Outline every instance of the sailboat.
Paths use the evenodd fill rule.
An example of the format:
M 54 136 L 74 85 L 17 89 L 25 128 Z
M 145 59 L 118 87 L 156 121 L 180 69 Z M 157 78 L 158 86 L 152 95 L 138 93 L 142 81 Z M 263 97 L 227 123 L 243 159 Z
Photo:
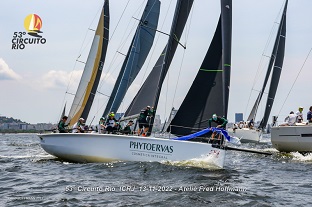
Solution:
M 122 101 L 126 94 L 127 90 L 132 83 L 136 77 L 145 61 L 150 50 L 152 46 L 158 22 L 160 10 L 160 0 L 149 0 L 146 5 L 145 9 L 140 21 L 140 25 L 138 27 L 135 35 L 118 76 L 114 86 L 103 114 L 103 117 L 105 117 L 111 112 L 116 112 L 120 106 Z
M 205 164 L 200 167 L 208 167 L 223 168 L 226 151 L 222 146 L 215 146 L 211 144 L 202 142 L 194 142 L 160 138 L 110 134 L 84 133 L 56 133 L 52 134 L 39 134 L 41 147 L 48 153 L 65 160 L 80 162 L 96 162 L 119 161 L 148 161 L 167 162 L 200 160 Z M 134 102 L 142 104 L 144 108 L 147 104 L 153 105 L 156 109 L 163 81 L 168 70 L 176 48 L 193 3 L 193 0 L 178 0 L 176 6 L 175 12 L 168 42 L 163 52 L 157 62 L 155 68 L 159 68 L 151 71 L 153 71 L 148 78 L 152 78 L 155 73 L 159 74 L 156 85 L 155 96 L 152 103 L 142 103 L 138 102 L 140 95 L 136 95 Z M 231 21 L 232 7 L 231 0 L 221 0 L 221 15 L 215 36 L 212 42 L 211 47 L 218 49 L 217 59 L 222 66 L 218 65 L 211 65 L 211 67 L 217 67 L 230 69 L 230 59 L 231 39 Z M 227 108 L 230 70 L 226 72 L 220 71 L 218 77 L 225 95 L 221 97 L 224 104 L 222 111 L 226 116 Z M 132 104 L 127 113 L 132 110 L 138 106 L 136 104 Z M 213 54 L 213 49 L 209 49 L 209 54 Z M 187 162 L 186 165 L 193 165 L 193 162 Z M 138 94 L 144 90 L 141 89 Z M 192 84 L 196 84 L 197 80 Z M 139 107 L 140 111 L 143 108 Z
M 90 110 L 95 96 L 101 75 L 105 60 L 107 49 L 109 37 L 109 2 L 110 1 L 106 0 L 103 6 L 99 20 L 98 24 L 90 50 L 87 60 L 80 82 L 78 86 L 77 91 L 68 115 L 67 124 L 73 126 L 77 122 L 79 118 L 87 119 Z
M 312 127 L 311 123 L 296 123 L 296 125 L 294 126 L 273 126 L 271 129 L 271 138 L 272 146 L 278 150 L 282 152 L 300 152 L 304 153 L 308 152 L 312 152 Z
M 270 76 L 271 74 L 271 81 L 264 114 L 259 126 L 256 128 L 241 128 L 235 129 L 231 135 L 241 138 L 240 141 L 243 142 L 259 142 L 262 134 L 262 130 L 266 128 L 269 116 L 272 108 L 278 85 L 280 77 L 283 64 L 285 47 L 286 31 L 286 15 L 288 0 L 286 0 L 285 3 L 281 19 L 279 25 L 271 56 L 263 84 L 262 88 L 260 91 L 252 109 L 248 118 L 247 121 L 255 121 L 256 114 L 261 100 L 265 89 L 267 85 Z

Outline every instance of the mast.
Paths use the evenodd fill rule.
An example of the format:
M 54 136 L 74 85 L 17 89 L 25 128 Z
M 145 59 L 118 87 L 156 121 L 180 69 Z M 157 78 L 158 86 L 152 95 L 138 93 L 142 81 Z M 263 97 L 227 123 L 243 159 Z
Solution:
M 84 70 L 72 105 L 70 110 L 69 115 L 68 121 L 70 126 L 77 122 L 80 117 L 84 118 L 86 120 L 88 116 L 99 82 L 103 67 L 105 59 L 108 44 L 109 32 L 109 2 L 110 1 L 106 0 L 101 13 L 99 22 L 97 27 L 91 47 Z
M 221 0 L 221 18 L 222 50 L 222 65 L 223 73 L 222 71 L 223 79 L 223 111 L 222 115 L 226 118 L 227 118 L 228 109 L 229 95 L 230 84 L 231 66 L 231 53 L 232 31 L 232 0 Z
M 219 116 L 226 116 L 227 112 L 230 80 L 231 60 L 231 50 L 232 6 L 232 0 L 221 0 L 221 13 L 216 30 L 211 43 L 201 66 L 195 78 L 191 87 L 188 92 L 177 113 L 171 123 L 171 127 L 166 130 L 171 132 L 172 134 L 179 135 L 186 135 L 197 131 L 202 128 L 206 128 L 208 124 L 208 121 L 215 112 Z
M 120 106 L 123 99 L 128 89 L 136 77 L 145 61 L 152 46 L 154 39 L 157 27 L 159 17 L 160 9 L 160 0 L 148 0 L 135 34 L 121 69 L 107 104 L 103 114 L 103 117 L 107 116 L 110 111 L 116 112 Z
M 175 12 L 171 29 L 169 39 L 167 44 L 149 75 L 136 95 L 132 101 L 130 105 L 126 111 L 125 116 L 129 116 L 137 114 L 144 108 L 148 105 L 153 106 L 155 110 L 157 106 L 161 88 L 163 82 L 176 50 L 178 45 L 179 40 L 181 36 L 193 3 L 193 0 L 178 0 L 176 6 Z M 152 127 L 149 128 L 152 129 Z
M 286 0 L 283 12 L 278 31 L 278 35 L 276 41 L 278 42 L 277 45 L 277 49 L 276 56 L 273 69 L 270 86 L 267 101 L 264 116 L 260 123 L 259 127 L 260 129 L 264 129 L 266 127 L 268 120 L 273 104 L 277 89 L 282 69 L 284 57 L 285 49 L 286 29 L 286 15 L 288 0 Z
M 285 3 L 285 5 L 283 13 L 279 27 L 277 33 L 273 48 L 272 53 L 270 59 L 265 77 L 262 88 L 259 93 L 257 98 L 251 111 L 248 117 L 247 121 L 250 121 L 251 119 L 255 120 L 256 114 L 264 92 L 268 82 L 273 66 L 273 65 L 275 62 L 277 54 L 279 48 L 278 47 L 280 43 L 280 38 L 282 26 L 283 22 L 282 22 L 284 14 L 285 15 L 287 14 L 285 13 L 287 8 L 288 0 Z M 286 16 L 284 17 L 286 18 Z M 284 20 L 286 21 L 286 19 Z

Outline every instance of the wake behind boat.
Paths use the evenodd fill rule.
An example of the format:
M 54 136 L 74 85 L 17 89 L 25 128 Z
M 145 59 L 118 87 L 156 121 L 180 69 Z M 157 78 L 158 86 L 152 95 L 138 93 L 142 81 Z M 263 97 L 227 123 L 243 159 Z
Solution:
M 223 149 L 213 147 L 212 144 L 200 142 L 196 142 L 184 141 L 150 137 L 150 138 L 135 136 L 108 134 L 86 133 L 54 133 L 52 134 L 39 134 L 41 147 L 48 153 L 65 160 L 77 162 L 98 162 L 121 161 L 147 161 L 151 162 L 178 161 L 187 161 L 199 159 L 206 163 L 200 166 L 210 168 L 224 168 L 225 150 Z M 188 161 L 189 165 L 193 165 L 194 163 Z

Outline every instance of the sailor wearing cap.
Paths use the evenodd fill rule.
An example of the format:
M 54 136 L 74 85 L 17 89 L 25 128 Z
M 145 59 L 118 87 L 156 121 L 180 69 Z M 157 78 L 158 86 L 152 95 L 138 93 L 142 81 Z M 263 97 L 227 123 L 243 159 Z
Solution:
M 72 133 L 82 133 L 84 132 L 84 128 L 85 122 L 84 118 L 79 118 L 78 122 L 73 125 L 73 129 Z
M 226 127 L 227 121 L 228 123 L 227 119 L 223 118 L 225 117 L 220 117 L 215 114 L 214 115 L 213 113 L 212 118 L 211 117 L 208 121 L 208 127 L 211 128 L 211 126 L 212 122 L 213 122 L 217 124 L 216 128 L 221 128 L 225 129 Z M 211 140 L 213 140 L 216 134 L 215 131 L 211 136 Z M 220 133 L 218 139 L 221 140 L 221 135 Z
M 106 122 L 106 129 L 108 133 L 112 133 L 117 130 L 117 120 L 115 119 L 115 115 L 112 111 L 108 116 L 108 118 Z
M 303 119 L 303 112 L 302 114 L 303 110 L 303 108 L 301 105 L 296 113 L 297 119 L 297 123 L 302 123 Z
M 104 133 L 105 129 L 105 118 L 103 117 L 101 117 L 98 125 L 98 132 L 101 133 L 99 134 Z

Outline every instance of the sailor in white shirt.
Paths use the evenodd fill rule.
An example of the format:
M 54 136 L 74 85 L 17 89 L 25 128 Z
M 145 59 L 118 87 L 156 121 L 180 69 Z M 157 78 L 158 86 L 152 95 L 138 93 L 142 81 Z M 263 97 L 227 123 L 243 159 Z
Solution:
M 84 120 L 83 118 L 79 118 L 78 122 L 73 125 L 73 128 L 72 133 L 83 133 L 84 131 L 84 127 L 85 123 L 84 125 Z
M 289 115 L 286 117 L 284 121 L 286 122 L 280 125 L 281 126 L 291 126 L 295 125 L 297 118 L 297 114 L 296 116 L 292 110 Z

